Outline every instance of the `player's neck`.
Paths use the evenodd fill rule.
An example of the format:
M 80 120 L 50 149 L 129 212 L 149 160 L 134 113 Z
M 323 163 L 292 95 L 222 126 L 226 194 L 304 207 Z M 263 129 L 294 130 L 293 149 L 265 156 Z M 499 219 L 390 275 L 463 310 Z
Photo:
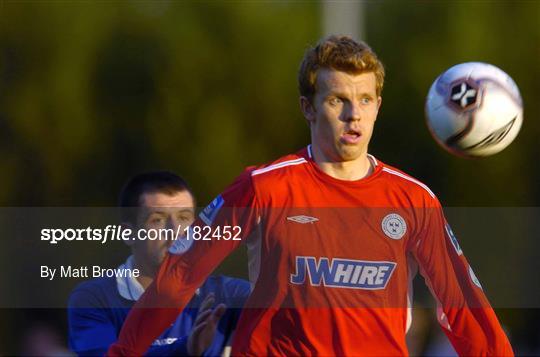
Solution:
M 313 158 L 318 167 L 326 174 L 334 178 L 342 180 L 353 181 L 362 179 L 370 175 L 373 171 L 372 164 L 367 155 L 367 153 L 354 160 L 348 161 L 333 161 L 325 156 L 321 151 L 314 148 L 313 153 Z
M 149 265 L 139 261 L 135 256 L 133 262 L 133 266 L 135 269 L 139 269 L 140 275 L 136 278 L 137 280 L 145 290 L 148 288 L 153 281 L 154 278 L 157 273 L 157 270 L 153 268 Z

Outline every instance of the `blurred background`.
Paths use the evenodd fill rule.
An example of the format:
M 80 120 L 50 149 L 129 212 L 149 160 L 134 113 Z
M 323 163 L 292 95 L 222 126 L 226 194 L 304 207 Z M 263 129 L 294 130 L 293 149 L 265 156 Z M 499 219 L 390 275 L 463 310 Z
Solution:
M 370 152 L 385 162 L 402 169 L 429 185 L 449 211 L 448 215 L 461 244 L 489 296 L 496 295 L 494 304 L 518 354 L 540 355 L 540 300 L 538 272 L 540 244 L 537 233 L 540 173 L 538 141 L 540 137 L 540 1 L 408 1 L 323 2 L 283 1 L 124 1 L 110 2 L 66 1 L 0 1 L 0 206 L 8 207 L 114 207 L 118 191 L 128 177 L 145 170 L 166 169 L 178 173 L 190 183 L 203 207 L 247 166 L 266 162 L 304 147 L 309 142 L 309 131 L 299 109 L 295 74 L 304 51 L 326 33 L 341 30 L 354 32 L 377 52 L 388 70 L 383 100 Z M 493 63 L 511 75 L 520 88 L 525 105 L 525 122 L 515 142 L 501 153 L 478 161 L 456 158 L 439 148 L 428 132 L 424 117 L 424 99 L 433 80 L 450 66 L 467 60 Z M 0 255 L 0 294 L 16 299 L 38 296 L 56 309 L 31 308 L 4 303 L 0 308 L 0 354 L 67 354 L 65 311 L 54 302 L 65 299 L 77 281 L 64 279 L 54 289 L 37 279 L 28 284 L 19 274 L 39 274 L 30 268 L 36 264 L 36 255 L 27 253 L 44 248 L 38 237 L 3 234 Z M 73 246 L 54 251 L 59 264 L 103 263 L 114 268 L 129 251 L 120 245 L 77 250 Z M 411 354 L 434 354 L 431 348 L 440 336 L 434 332 L 432 313 L 425 313 L 427 291 L 418 284 L 420 307 Z M 243 251 L 227 259 L 222 270 L 246 277 Z M 502 229 L 487 235 L 495 222 L 502 223 Z M 472 216 L 483 220 L 467 225 Z

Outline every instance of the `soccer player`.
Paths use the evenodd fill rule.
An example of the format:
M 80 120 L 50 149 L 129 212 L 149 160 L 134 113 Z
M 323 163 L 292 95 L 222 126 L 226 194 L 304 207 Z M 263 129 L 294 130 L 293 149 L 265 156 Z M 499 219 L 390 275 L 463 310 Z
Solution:
M 169 239 L 143 240 L 128 240 L 132 254 L 119 269 L 139 269 L 141 275 L 136 278 L 126 273 L 130 277 L 107 278 L 98 278 L 81 283 L 72 293 L 69 300 L 69 345 L 78 355 L 104 355 L 111 344 L 115 342 L 130 309 L 152 282 L 173 240 Z M 249 294 L 250 288 L 248 281 L 221 276 L 212 276 L 202 283 L 181 315 L 175 314 L 167 329 L 152 345 L 148 351 L 144 350 L 148 355 L 221 355 L 236 325 L 241 307 Z M 126 184 L 120 195 L 120 202 L 123 224 L 133 230 L 144 229 L 174 229 L 186 227 L 193 222 L 194 216 L 195 198 L 183 179 L 173 173 L 165 172 L 150 172 L 135 176 Z
M 368 154 L 368 147 L 381 102 L 384 74 L 383 66 L 369 46 L 344 36 L 330 36 L 306 52 L 299 70 L 300 106 L 310 128 L 311 144 L 298 152 L 257 168 L 246 170 L 201 213 L 190 229 L 185 239 L 175 242 L 154 283 L 148 289 L 128 318 L 118 341 L 109 351 L 109 355 L 138 355 L 174 318 L 174 314 L 163 310 L 150 310 L 143 307 L 176 304 L 180 312 L 201 282 L 241 241 L 219 239 L 201 240 L 201 232 L 238 227 L 248 250 L 251 283 L 254 287 L 240 318 L 233 342 L 233 355 L 408 355 L 404 336 L 410 324 L 411 280 L 419 268 L 439 305 L 438 317 L 442 328 L 460 355 L 512 355 L 512 349 L 473 272 L 444 217 L 440 203 L 426 185 Z

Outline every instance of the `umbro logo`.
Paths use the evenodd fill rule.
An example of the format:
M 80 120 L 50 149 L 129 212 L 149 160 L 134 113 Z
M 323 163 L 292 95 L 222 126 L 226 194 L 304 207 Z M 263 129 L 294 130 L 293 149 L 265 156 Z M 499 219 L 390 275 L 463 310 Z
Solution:
M 311 223 L 318 221 L 319 219 L 314 217 L 303 215 L 296 215 L 298 216 L 293 216 L 287 217 L 288 222 L 289 221 L 292 221 L 298 223 L 304 224 Z

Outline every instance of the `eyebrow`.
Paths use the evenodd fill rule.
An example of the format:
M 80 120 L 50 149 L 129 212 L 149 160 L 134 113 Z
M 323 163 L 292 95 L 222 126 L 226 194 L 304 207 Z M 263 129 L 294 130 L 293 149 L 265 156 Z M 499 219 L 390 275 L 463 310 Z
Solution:
M 333 97 L 342 98 L 348 98 L 348 96 L 347 94 L 343 92 L 333 91 L 330 90 L 324 98 L 329 98 Z M 365 92 L 358 94 L 358 97 L 362 98 L 366 98 L 367 97 L 372 99 L 377 97 L 375 96 L 371 93 Z
M 164 211 L 159 210 L 155 210 L 151 209 L 148 213 L 147 217 L 148 216 L 150 216 L 155 214 L 158 215 L 164 215 L 168 214 Z
M 185 208 L 181 210 L 176 213 L 194 213 L 194 209 L 192 208 Z
M 166 216 L 168 213 L 168 212 L 160 210 L 156 208 L 155 210 L 151 208 L 151 209 L 146 216 L 146 218 L 150 217 L 154 215 L 162 216 Z M 176 214 L 181 213 L 179 214 L 189 213 L 194 215 L 195 213 L 194 209 L 192 208 L 182 208 L 184 209 L 177 211 L 173 213 Z

